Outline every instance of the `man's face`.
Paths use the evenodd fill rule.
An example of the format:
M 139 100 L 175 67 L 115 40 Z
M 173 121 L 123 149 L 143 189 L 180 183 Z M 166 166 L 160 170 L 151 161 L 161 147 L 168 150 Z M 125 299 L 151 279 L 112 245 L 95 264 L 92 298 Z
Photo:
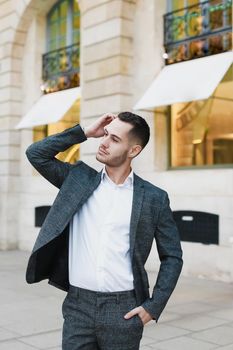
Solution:
M 105 133 L 100 143 L 98 151 L 96 155 L 96 159 L 102 163 L 112 167 L 118 167 L 125 163 L 130 160 L 128 156 L 133 144 L 133 140 L 129 137 L 128 132 L 132 129 L 132 125 L 128 123 L 122 121 L 118 118 L 115 118 L 111 123 L 104 127 Z

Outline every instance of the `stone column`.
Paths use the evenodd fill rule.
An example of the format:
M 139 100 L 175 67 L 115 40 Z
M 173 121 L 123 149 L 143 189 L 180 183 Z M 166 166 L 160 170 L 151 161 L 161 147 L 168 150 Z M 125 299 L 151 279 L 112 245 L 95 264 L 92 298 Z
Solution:
M 132 99 L 133 95 L 132 86 L 133 41 L 133 20 L 135 8 L 135 1 L 115 0 L 110 1 L 96 0 L 88 1 L 80 0 L 81 18 L 81 28 L 82 32 L 81 43 L 81 84 L 82 92 L 81 115 L 81 120 L 84 126 L 89 124 L 103 113 L 110 112 L 116 113 L 125 110 L 129 110 L 132 106 Z M 98 166 L 94 157 L 95 151 L 99 140 L 90 139 L 88 143 L 82 144 L 81 151 L 81 158 L 94 167 Z
M 20 140 L 18 131 L 14 131 L 14 127 L 20 116 L 21 108 L 21 96 L 20 85 L 21 81 L 20 70 L 21 63 L 18 57 L 21 49 L 20 44 L 20 36 L 16 38 L 20 45 L 13 46 L 15 34 L 15 25 L 18 21 L 17 13 L 15 9 L 15 2 L 9 0 L 1 3 L 0 8 L 1 17 L 0 22 L 0 60 L 1 64 L 0 69 L 0 101 L 1 105 L 0 112 L 0 197 L 1 201 L 0 214 L 1 229 L 0 227 L 0 249 L 5 249 L 16 248 L 17 244 L 17 214 L 18 202 L 17 190 L 15 188 L 15 182 L 16 178 L 19 174 L 19 158 Z
M 18 247 L 18 239 L 19 223 L 18 218 L 20 203 L 20 146 L 21 148 L 20 132 L 14 128 L 22 117 L 22 101 L 23 97 L 22 90 L 22 66 L 24 47 L 27 34 L 27 29 L 35 14 L 35 8 L 30 5 L 26 5 L 32 1 L 17 0 L 17 2 L 9 0 L 0 3 L 0 11 L 1 15 L 0 22 L 0 99 L 1 106 L 0 111 L 0 199 L 1 203 L 0 210 L 0 249 L 14 249 Z M 30 84 L 30 73 L 28 76 L 28 84 Z

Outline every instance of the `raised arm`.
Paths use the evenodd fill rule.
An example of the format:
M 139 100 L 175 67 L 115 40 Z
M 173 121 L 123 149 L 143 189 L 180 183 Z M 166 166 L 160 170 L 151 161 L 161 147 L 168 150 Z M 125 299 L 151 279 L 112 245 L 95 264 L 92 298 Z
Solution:
M 87 138 L 83 130 L 79 124 L 76 125 L 64 131 L 47 137 L 40 141 L 34 143 L 29 146 L 26 150 L 26 154 L 28 159 L 35 169 L 45 178 L 56 187 L 60 188 L 68 173 L 70 169 L 73 165 L 67 162 L 63 162 L 54 157 L 59 153 L 64 151 L 73 145 L 83 142 L 88 139 Z
M 31 144 L 26 150 L 26 156 L 35 169 L 45 178 L 56 187 L 60 188 L 63 182 L 68 174 L 71 167 L 76 166 L 67 162 L 63 162 L 55 157 L 58 153 L 64 151 L 73 145 L 81 143 L 85 141 L 90 137 L 100 137 L 104 135 L 104 131 L 103 127 L 111 122 L 115 116 L 113 113 L 106 113 L 100 117 L 93 123 L 85 129 L 85 133 L 82 127 L 78 124 L 59 133 L 47 137 L 40 141 Z

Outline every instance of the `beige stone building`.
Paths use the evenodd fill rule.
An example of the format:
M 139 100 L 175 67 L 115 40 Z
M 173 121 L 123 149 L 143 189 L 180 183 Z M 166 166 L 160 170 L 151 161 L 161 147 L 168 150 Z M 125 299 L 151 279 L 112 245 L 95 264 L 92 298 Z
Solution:
M 25 155 L 25 149 L 33 142 L 80 122 L 85 126 L 102 114 L 108 112 L 133 111 L 145 117 L 151 128 L 151 140 L 143 152 L 134 162 L 134 169 L 137 174 L 168 191 L 175 218 L 180 229 L 184 254 L 183 274 L 195 275 L 224 280 L 233 281 L 233 114 L 232 0 L 216 0 L 207 2 L 186 0 L 39 0 L 0 0 L 0 235 L 0 249 L 14 249 L 31 250 L 47 209 L 53 203 L 57 190 L 37 173 L 29 163 Z M 57 156 L 64 161 L 74 162 L 79 158 L 99 170 L 101 166 L 95 159 L 95 151 L 99 141 L 91 139 L 79 146 L 77 145 Z M 159 265 L 155 245 L 147 262 L 147 269 L 156 270 Z

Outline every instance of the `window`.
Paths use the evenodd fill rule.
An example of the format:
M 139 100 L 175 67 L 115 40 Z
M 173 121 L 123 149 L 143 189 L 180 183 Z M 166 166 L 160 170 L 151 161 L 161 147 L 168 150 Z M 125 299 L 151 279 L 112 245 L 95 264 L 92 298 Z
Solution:
M 44 93 L 50 93 L 79 86 L 80 82 L 80 13 L 77 0 L 60 0 L 51 9 L 47 17 L 47 51 L 43 56 L 42 60 L 43 64 L 42 71 L 43 83 L 41 87 Z
M 79 86 L 79 59 L 80 53 L 79 49 L 80 39 L 80 13 L 77 0 L 59 0 L 52 8 L 49 12 L 47 18 L 47 52 L 43 56 L 43 81 L 42 90 L 46 93 L 52 93 L 56 91 L 67 89 Z M 70 109 L 59 122 L 47 125 L 38 126 L 33 128 L 33 138 L 34 142 L 41 140 L 46 137 L 53 134 L 58 133 L 79 123 L 80 117 L 80 100 L 77 100 Z M 79 158 L 79 146 L 77 143 L 65 151 L 60 153 L 55 157 L 66 162 L 75 163 Z
M 231 66 L 227 73 L 210 98 L 206 100 L 195 101 L 188 103 L 178 103 L 171 106 L 171 167 L 201 166 L 205 166 L 233 164 L 233 99 L 232 95 L 233 87 L 233 66 Z
M 47 51 L 51 51 L 66 47 L 80 42 L 80 13 L 78 5 L 77 0 L 61 0 L 52 8 L 48 15 L 47 20 L 47 32 L 48 36 L 47 47 Z
M 182 61 L 201 57 L 227 51 L 232 50 L 232 0 L 211 0 L 207 1 L 195 0 L 168 0 L 168 12 L 164 17 L 164 45 L 167 56 L 167 64 L 176 63 Z

